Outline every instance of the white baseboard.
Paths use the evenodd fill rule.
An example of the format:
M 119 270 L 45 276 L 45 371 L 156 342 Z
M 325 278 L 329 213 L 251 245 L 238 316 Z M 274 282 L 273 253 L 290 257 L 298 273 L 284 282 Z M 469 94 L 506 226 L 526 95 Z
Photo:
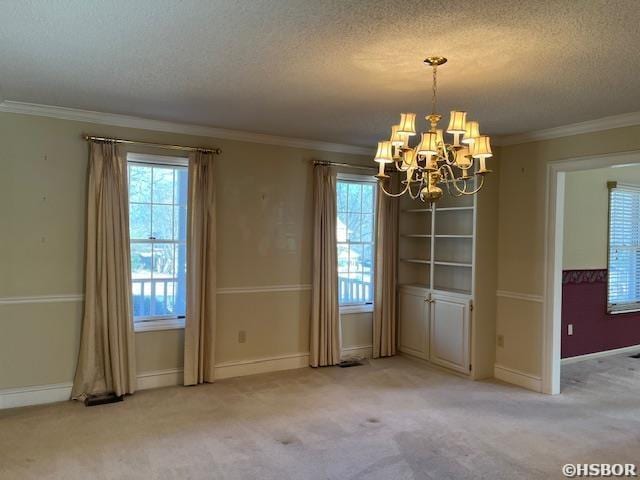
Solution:
M 286 355 L 248 360 L 241 361 L 225 362 L 216 365 L 216 379 L 220 379 L 306 367 L 309 365 L 309 353 L 296 353 Z M 0 409 L 19 407 L 65 401 L 71 398 L 72 383 L 57 384 L 22 387 L 0 390 Z M 179 385 L 183 384 L 183 369 L 169 369 L 156 371 L 142 372 L 137 375 L 137 389 L 142 390 Z
M 561 359 L 561 364 L 563 365 L 575 363 L 591 359 L 610 356 L 621 354 L 632 353 L 640 353 L 640 345 L 635 345 L 626 347 L 588 354 Z
M 364 358 L 372 358 L 372 345 L 357 345 L 355 346 L 343 347 L 341 350 L 341 359 L 346 359 L 355 357 Z
M 49 403 L 69 400 L 71 395 L 72 383 L 64 383 L 60 384 L 56 384 L 36 386 L 32 386 L 0 390 L 0 409 L 4 409 L 25 406 Z
M 308 367 L 309 365 L 309 352 L 297 353 L 278 356 L 261 358 L 249 360 L 223 362 L 215 365 L 215 379 L 221 379 L 271 372 Z
M 512 384 L 537 392 L 542 392 L 542 384 L 541 377 L 530 374 L 519 370 L 513 369 L 498 364 L 494 364 L 494 376 L 495 378 L 504 382 Z
M 137 390 L 144 390 L 163 387 L 179 385 L 183 384 L 183 369 L 167 369 L 169 370 L 164 370 L 144 372 L 137 375 Z

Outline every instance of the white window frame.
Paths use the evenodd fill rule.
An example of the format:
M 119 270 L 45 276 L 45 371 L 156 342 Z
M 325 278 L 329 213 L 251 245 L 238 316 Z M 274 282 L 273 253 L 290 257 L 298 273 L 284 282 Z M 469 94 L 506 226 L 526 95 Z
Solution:
M 635 302 L 631 302 L 616 304 L 610 302 L 611 264 L 611 259 L 612 247 L 611 243 L 612 227 L 612 196 L 615 190 L 631 192 L 637 194 L 640 198 L 640 186 L 627 184 L 616 182 L 607 182 L 608 192 L 608 209 L 607 232 L 607 314 L 620 314 L 640 311 L 640 297 Z M 640 224 L 640 217 L 637 222 Z
M 135 321 L 132 311 L 132 316 L 131 320 L 135 332 L 142 332 L 166 330 L 185 329 L 185 318 L 172 315 L 160 315 L 148 317 L 142 317 L 142 320 Z M 137 165 L 153 166 L 154 165 L 165 166 L 188 167 L 189 161 L 187 157 L 156 155 L 127 152 L 127 168 L 130 164 Z M 129 239 L 130 245 L 137 242 L 129 237 Z
M 373 289 L 375 293 L 375 267 L 377 227 L 376 223 L 377 215 L 376 206 L 377 208 L 377 196 L 379 193 L 377 190 L 377 180 L 372 175 L 360 174 L 355 174 L 338 172 L 336 176 L 337 181 L 366 183 L 374 185 L 373 225 L 373 240 L 372 244 L 373 250 L 373 276 L 374 280 Z M 374 308 L 374 301 L 367 303 L 338 305 L 340 314 L 363 313 L 373 312 Z M 336 192 L 336 205 L 337 203 L 337 190 Z M 336 245 L 338 244 L 337 237 L 336 239 Z

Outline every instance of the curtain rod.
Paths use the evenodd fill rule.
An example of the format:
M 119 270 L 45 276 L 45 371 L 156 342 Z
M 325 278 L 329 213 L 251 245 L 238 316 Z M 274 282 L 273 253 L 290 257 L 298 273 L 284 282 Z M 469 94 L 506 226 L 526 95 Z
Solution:
M 175 145 L 143 142 L 115 138 L 103 137 L 84 135 L 83 138 L 87 141 L 110 142 L 125 144 L 137 145 L 149 147 L 155 147 L 172 150 L 189 151 L 198 151 L 206 153 L 221 154 L 221 148 L 212 148 L 196 147 Z
M 352 165 L 354 164 L 336 162 L 322 161 L 313 161 L 314 166 L 315 165 L 321 165 L 334 166 L 352 168 L 354 169 L 369 170 L 377 171 L 377 168 L 368 166 Z

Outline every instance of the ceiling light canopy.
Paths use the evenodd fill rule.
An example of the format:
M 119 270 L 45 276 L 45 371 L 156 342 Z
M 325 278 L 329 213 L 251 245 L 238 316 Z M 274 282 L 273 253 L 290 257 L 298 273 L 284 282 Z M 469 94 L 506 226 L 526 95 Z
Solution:
M 470 195 L 476 194 L 483 187 L 485 175 L 492 172 L 486 168 L 486 159 L 492 156 L 490 137 L 481 134 L 478 121 L 467 120 L 467 111 L 451 111 L 446 133 L 453 136 L 451 143 L 446 143 L 443 130 L 437 128 L 442 116 L 436 112 L 437 90 L 437 67 L 447 62 L 446 58 L 438 56 L 430 56 L 424 62 L 433 69 L 432 107 L 431 113 L 425 117 L 430 126 L 429 130 L 421 134 L 419 144 L 413 148 L 409 145 L 410 138 L 416 134 L 415 121 L 416 113 L 401 113 L 399 124 L 392 126 L 390 140 L 379 142 L 377 152 L 374 160 L 379 163 L 379 172 L 376 176 L 383 192 L 389 196 L 397 197 L 407 193 L 414 199 L 419 198 L 423 201 L 436 202 L 445 192 L 438 184 L 444 185 L 449 193 L 455 196 Z M 404 188 L 398 193 L 391 193 L 385 189 L 385 181 L 390 177 L 385 172 L 386 164 L 394 164 L 397 171 L 405 172 L 406 178 L 403 182 Z M 418 189 L 413 192 L 416 184 Z

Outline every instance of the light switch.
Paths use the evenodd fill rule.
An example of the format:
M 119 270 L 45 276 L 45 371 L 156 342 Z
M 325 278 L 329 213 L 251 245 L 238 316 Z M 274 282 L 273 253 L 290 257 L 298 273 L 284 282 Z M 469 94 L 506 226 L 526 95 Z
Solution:
M 569 336 L 573 335 L 573 324 L 568 324 L 568 334 Z

